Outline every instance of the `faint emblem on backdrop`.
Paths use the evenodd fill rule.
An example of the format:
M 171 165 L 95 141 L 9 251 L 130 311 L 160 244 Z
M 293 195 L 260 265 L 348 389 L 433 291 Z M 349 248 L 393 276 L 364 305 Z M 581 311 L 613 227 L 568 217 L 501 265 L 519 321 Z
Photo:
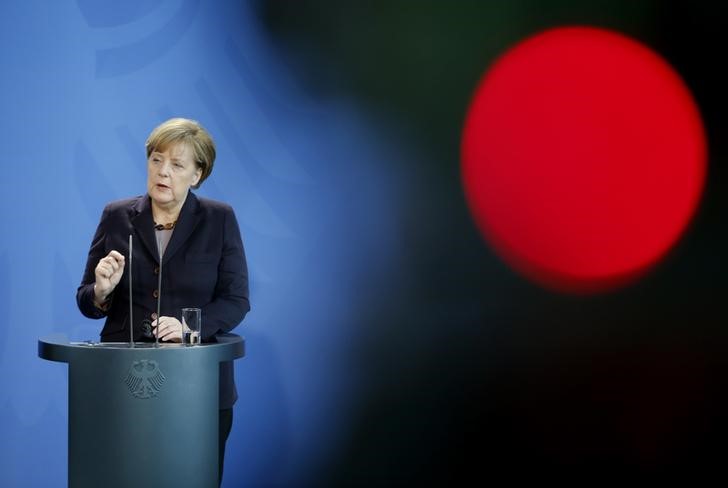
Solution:
M 94 29 L 113 30 L 114 46 L 97 46 L 96 55 L 96 74 L 98 78 L 105 78 L 125 75 L 143 68 L 160 58 L 176 46 L 183 37 L 196 17 L 200 0 L 130 0 L 123 2 L 115 0 L 76 0 L 76 5 L 89 26 Z M 153 26 L 144 21 L 151 18 Z
M 134 362 L 130 368 L 128 373 L 124 381 L 132 395 L 136 398 L 145 399 L 156 397 L 166 379 L 159 367 L 156 361 L 143 359 Z

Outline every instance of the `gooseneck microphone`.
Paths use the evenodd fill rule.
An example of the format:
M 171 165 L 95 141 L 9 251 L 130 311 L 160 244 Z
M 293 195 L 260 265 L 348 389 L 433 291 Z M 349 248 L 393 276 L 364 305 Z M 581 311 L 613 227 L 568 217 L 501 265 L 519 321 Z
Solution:
M 162 254 L 161 241 L 159 233 L 155 233 L 157 242 L 159 259 L 159 264 L 158 285 L 157 289 L 158 293 L 157 300 L 157 326 L 155 336 L 155 347 L 159 347 L 159 322 L 161 315 L 161 302 L 162 290 L 161 286 L 162 280 Z
M 133 320 L 133 312 L 132 273 L 133 245 L 133 241 L 132 234 L 129 235 L 128 258 L 128 270 L 129 292 L 129 313 L 130 335 L 130 341 L 131 347 L 134 347 Z

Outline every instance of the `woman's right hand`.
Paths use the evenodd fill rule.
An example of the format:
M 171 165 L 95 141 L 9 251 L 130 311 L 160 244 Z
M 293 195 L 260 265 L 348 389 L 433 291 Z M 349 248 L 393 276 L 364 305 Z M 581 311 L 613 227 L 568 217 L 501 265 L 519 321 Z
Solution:
M 105 302 L 107 298 L 113 291 L 118 284 L 123 274 L 125 265 L 125 257 L 121 254 L 113 249 L 108 255 L 100 260 L 95 269 L 95 283 L 94 290 L 96 301 L 100 304 Z

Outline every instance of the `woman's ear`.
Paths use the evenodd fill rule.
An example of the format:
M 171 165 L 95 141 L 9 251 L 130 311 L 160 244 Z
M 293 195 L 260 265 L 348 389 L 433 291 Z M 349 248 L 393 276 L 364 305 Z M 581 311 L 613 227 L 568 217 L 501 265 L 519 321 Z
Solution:
M 192 185 L 190 186 L 197 186 L 200 180 L 202 173 L 202 169 L 198 167 L 193 178 Z

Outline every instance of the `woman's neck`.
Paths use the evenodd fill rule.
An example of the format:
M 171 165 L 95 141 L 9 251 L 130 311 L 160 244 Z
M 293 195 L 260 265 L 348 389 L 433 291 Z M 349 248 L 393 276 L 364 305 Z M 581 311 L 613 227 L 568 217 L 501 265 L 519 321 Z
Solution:
M 160 224 L 166 224 L 174 222 L 178 219 L 183 204 L 177 205 L 173 207 L 164 207 L 157 205 L 152 199 L 152 209 L 153 219 L 155 223 Z

